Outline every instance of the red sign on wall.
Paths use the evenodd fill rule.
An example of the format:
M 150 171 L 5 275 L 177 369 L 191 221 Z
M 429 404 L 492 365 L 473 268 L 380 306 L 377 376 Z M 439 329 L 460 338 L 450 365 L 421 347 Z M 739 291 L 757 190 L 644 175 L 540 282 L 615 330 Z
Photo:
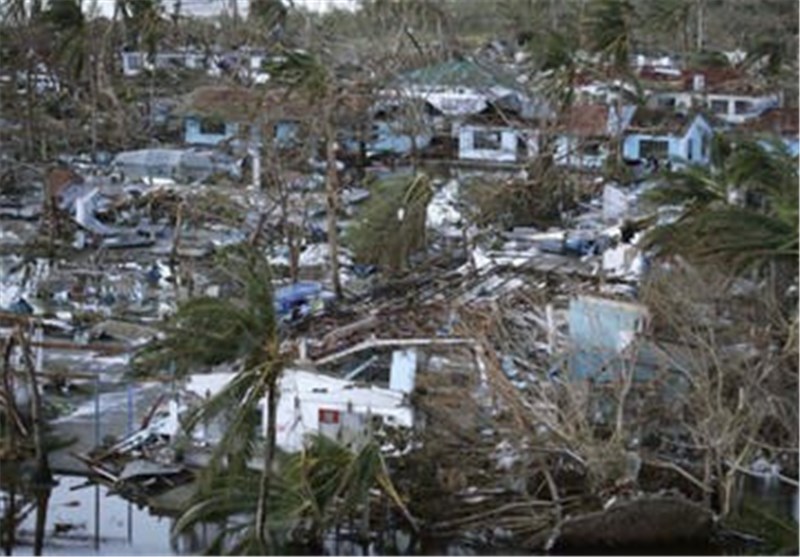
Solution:
M 320 424 L 338 424 L 340 421 L 340 411 L 336 410 L 319 408 L 318 413 L 318 420 Z

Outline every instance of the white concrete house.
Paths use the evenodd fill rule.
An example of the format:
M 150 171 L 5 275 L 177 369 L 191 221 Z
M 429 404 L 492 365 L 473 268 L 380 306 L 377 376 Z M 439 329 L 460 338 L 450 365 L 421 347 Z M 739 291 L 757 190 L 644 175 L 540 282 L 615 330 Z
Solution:
M 738 125 L 755 118 L 770 109 L 782 106 L 782 95 L 778 92 L 769 90 L 749 77 L 729 68 L 715 70 L 685 71 L 679 76 L 669 77 L 659 75 L 656 71 L 643 72 L 644 77 L 651 80 L 645 83 L 647 87 L 652 89 L 650 105 L 656 107 L 685 111 L 701 108 L 728 124 Z

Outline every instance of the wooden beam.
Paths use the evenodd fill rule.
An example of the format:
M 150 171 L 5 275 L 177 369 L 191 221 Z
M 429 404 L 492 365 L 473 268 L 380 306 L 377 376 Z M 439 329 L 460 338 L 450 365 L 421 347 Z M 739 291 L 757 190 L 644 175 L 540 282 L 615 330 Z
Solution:
M 425 346 L 444 346 L 475 345 L 474 339 L 450 338 L 413 338 L 411 339 L 368 339 L 348 348 L 313 361 L 312 363 L 316 365 L 324 365 L 361 351 L 373 348 L 394 347 Z

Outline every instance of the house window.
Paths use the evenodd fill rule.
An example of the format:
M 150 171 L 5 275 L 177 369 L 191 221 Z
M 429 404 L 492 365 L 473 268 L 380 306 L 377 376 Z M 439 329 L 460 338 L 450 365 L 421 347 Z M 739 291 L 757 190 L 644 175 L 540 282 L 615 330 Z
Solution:
M 748 113 L 752 111 L 752 104 L 747 101 L 735 101 L 734 106 L 734 110 L 735 114 L 744 114 Z
M 580 151 L 583 156 L 597 156 L 601 155 L 602 146 L 602 142 L 594 140 L 595 141 L 588 141 L 582 144 Z
M 131 70 L 138 70 L 142 68 L 142 56 L 138 53 L 134 53 L 126 56 L 127 67 Z
M 217 118 L 204 118 L 200 120 L 200 133 L 211 135 L 224 135 L 226 132 L 226 126 L 224 120 Z
M 687 158 L 689 161 L 693 160 L 693 148 L 694 146 L 693 141 L 690 137 L 687 142 Z
M 676 99 L 673 97 L 667 97 L 665 98 L 660 98 L 658 101 L 659 106 L 666 108 L 674 109 L 676 106 Z
M 668 148 L 668 141 L 664 140 L 640 140 L 639 145 L 640 158 L 645 159 L 655 158 L 656 159 L 662 159 L 667 158 L 669 149 Z
M 726 114 L 728 111 L 728 101 L 724 100 L 712 100 L 710 103 L 710 109 L 712 113 L 717 114 Z
M 473 148 L 477 150 L 500 150 L 502 143 L 501 134 L 500 132 L 496 132 L 481 130 L 475 130 L 473 137 Z

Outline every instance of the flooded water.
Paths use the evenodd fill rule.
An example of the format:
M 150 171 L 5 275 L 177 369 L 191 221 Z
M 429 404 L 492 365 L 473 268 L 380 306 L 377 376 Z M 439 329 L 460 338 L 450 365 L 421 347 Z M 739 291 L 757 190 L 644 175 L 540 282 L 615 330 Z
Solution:
M 56 476 L 57 483 L 50 496 L 46 522 L 43 555 L 181 555 L 197 553 L 201 547 L 187 547 L 189 539 L 182 539 L 172 543 L 170 537 L 170 531 L 174 518 L 153 516 L 146 508 L 138 508 L 120 497 L 108 493 L 107 488 L 93 484 L 86 487 L 86 478 L 75 476 Z M 17 543 L 14 549 L 14 555 L 32 555 L 36 516 L 33 511 L 23 521 L 17 533 Z
M 57 482 L 50 495 L 46 520 L 43 550 L 43 555 L 189 555 L 202 553 L 212 537 L 213 527 L 209 526 L 191 535 L 186 535 L 173 539 L 170 532 L 175 518 L 152 515 L 147 508 L 139 507 L 112 493 L 105 487 L 88 483 L 85 477 L 60 475 L 55 478 Z M 753 502 L 784 519 L 790 519 L 796 526 L 798 517 L 798 490 L 784 484 L 749 478 L 745 483 L 739 503 Z M 33 555 L 36 512 L 30 512 L 21 523 L 13 551 L 14 555 Z M 325 551 L 330 554 L 359 555 L 377 554 L 375 546 L 365 548 L 357 544 L 328 542 Z M 442 541 L 441 547 L 433 548 L 433 553 L 452 555 L 495 554 L 490 549 L 473 550 L 459 544 Z M 733 552 L 720 547 L 712 548 L 710 553 L 708 547 L 674 548 L 670 554 L 742 554 L 738 550 Z M 406 550 L 430 554 L 432 548 L 424 545 Z M 510 554 L 507 547 L 502 553 Z M 5 495 L 1 502 L 7 503 Z

